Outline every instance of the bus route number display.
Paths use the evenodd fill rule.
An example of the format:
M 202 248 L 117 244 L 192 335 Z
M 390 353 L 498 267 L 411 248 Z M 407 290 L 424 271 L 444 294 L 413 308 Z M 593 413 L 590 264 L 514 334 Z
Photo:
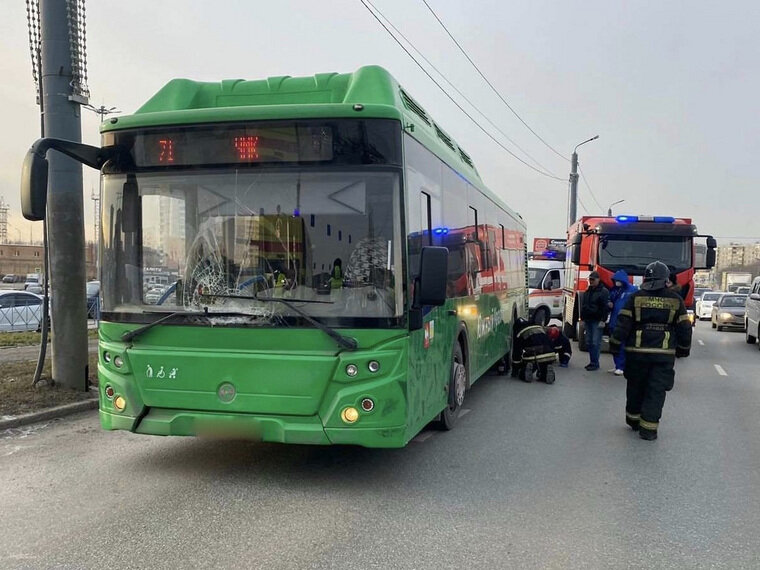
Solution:
M 131 150 L 137 167 L 212 165 L 216 164 L 304 162 L 328 161 L 333 159 L 333 131 L 329 126 L 291 126 L 270 127 L 200 128 L 189 128 L 163 132 L 135 133 Z

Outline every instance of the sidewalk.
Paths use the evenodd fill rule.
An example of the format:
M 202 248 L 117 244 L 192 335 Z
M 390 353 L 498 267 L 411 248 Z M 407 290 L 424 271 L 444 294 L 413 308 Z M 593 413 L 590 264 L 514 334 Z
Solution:
M 0 365 L 5 363 L 35 360 L 38 358 L 39 350 L 39 345 L 27 346 L 4 348 L 0 348 Z M 97 352 L 98 340 L 90 338 L 88 345 L 90 353 Z M 50 358 L 51 345 L 48 343 L 46 359 Z

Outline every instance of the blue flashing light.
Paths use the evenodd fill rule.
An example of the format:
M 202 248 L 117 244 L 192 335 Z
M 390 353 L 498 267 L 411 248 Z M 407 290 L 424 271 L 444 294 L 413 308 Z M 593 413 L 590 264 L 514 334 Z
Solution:
M 557 252 L 553 251 L 544 251 L 542 255 L 546 258 L 554 258 L 557 256 Z
M 654 218 L 654 222 L 661 223 L 672 223 L 676 222 L 674 217 L 666 216 L 655 216 Z
M 293 217 L 300 217 L 300 210 L 296 208 L 293 212 Z
M 449 229 L 445 227 L 440 227 L 442 228 L 435 228 L 432 232 L 436 235 L 445 235 L 449 233 Z
M 638 220 L 638 216 L 621 215 L 616 217 L 616 221 L 619 223 L 637 222 Z

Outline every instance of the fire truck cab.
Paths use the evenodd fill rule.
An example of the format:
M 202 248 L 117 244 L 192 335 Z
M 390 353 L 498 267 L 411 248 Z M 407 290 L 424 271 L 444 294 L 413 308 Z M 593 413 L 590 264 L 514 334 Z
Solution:
M 598 271 L 603 285 L 612 288 L 612 274 L 621 269 L 627 272 L 633 285 L 641 285 L 647 264 L 659 260 L 666 264 L 676 276 L 677 283 L 687 308 L 694 309 L 694 285 L 693 278 L 695 269 L 708 269 L 714 266 L 716 242 L 712 236 L 700 236 L 690 218 L 678 218 L 667 216 L 627 216 L 615 217 L 599 216 L 584 216 L 568 228 L 566 266 L 566 282 L 563 291 L 562 313 L 563 331 L 569 337 L 578 340 L 580 349 L 585 350 L 584 326 L 579 317 L 583 296 L 588 286 L 587 279 L 592 270 Z M 706 238 L 706 248 L 702 248 L 702 256 L 697 255 L 694 238 Z

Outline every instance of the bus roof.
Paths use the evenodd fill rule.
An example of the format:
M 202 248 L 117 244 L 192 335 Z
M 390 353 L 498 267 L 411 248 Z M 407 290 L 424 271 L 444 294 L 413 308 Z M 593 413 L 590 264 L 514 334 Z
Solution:
M 517 214 L 483 184 L 471 158 L 398 83 L 388 71 L 379 66 L 365 66 L 352 73 L 323 73 L 305 77 L 280 76 L 257 80 L 234 79 L 217 82 L 202 82 L 185 79 L 172 79 L 132 115 L 114 117 L 101 124 L 101 132 L 146 127 L 255 120 L 339 118 L 388 118 L 402 121 L 405 130 L 485 194 L 500 207 L 519 218 Z

